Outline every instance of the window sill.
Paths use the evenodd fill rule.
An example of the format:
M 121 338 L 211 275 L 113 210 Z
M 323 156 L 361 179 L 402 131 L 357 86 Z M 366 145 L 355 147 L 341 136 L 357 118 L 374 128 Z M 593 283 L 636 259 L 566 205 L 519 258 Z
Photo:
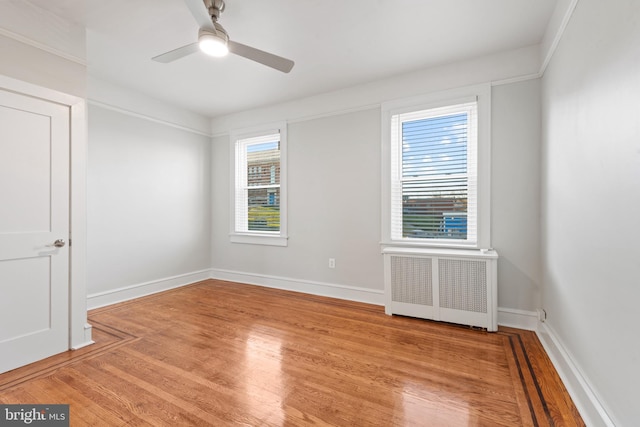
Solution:
M 441 241 L 443 240 L 435 241 L 401 240 L 392 240 L 390 241 L 384 241 L 380 243 L 383 248 L 388 247 L 410 247 L 428 249 L 456 249 L 481 250 L 477 243 L 467 243 L 447 241 Z
M 279 235 L 251 234 L 230 234 L 230 241 L 233 243 L 249 244 L 260 245 L 275 246 L 286 247 L 288 244 L 288 237 L 284 237 Z
M 492 249 L 484 249 L 453 247 L 415 246 L 417 245 L 410 246 L 404 245 L 406 246 L 393 245 L 395 246 L 387 246 L 382 248 L 382 255 L 405 255 L 428 256 L 453 257 L 458 258 L 463 257 L 468 258 L 482 258 L 497 259 L 498 255 L 496 251 Z

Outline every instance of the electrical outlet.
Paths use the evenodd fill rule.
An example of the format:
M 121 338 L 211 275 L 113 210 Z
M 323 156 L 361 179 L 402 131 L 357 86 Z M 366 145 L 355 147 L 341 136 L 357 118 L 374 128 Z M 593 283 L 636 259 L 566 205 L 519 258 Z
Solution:
M 544 309 L 540 308 L 538 310 L 537 308 L 538 319 L 539 321 L 544 322 L 545 322 L 546 318 L 546 312 Z
M 329 260 L 328 264 L 329 268 L 335 268 L 335 259 L 333 258 L 329 258 Z

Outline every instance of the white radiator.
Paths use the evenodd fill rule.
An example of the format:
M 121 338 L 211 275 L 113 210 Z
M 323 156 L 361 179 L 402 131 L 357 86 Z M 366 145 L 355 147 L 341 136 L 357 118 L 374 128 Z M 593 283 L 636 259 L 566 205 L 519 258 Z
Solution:
M 497 264 L 498 254 L 491 250 L 427 249 L 388 247 L 383 250 L 385 281 L 385 312 L 390 315 L 396 314 L 481 327 L 491 331 L 497 331 Z

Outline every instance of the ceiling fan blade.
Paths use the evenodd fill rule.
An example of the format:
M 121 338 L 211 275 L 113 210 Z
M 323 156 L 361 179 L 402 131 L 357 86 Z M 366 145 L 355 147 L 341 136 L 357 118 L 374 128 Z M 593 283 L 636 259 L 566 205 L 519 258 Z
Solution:
M 286 73 L 290 72 L 294 65 L 294 61 L 254 48 L 229 40 L 228 43 L 228 47 L 230 52 Z
M 201 29 L 206 29 L 210 30 L 214 32 L 216 31 L 213 25 L 212 20 L 206 7 L 203 0 L 183 0 Z
M 172 62 L 179 59 L 196 52 L 200 50 L 197 42 L 195 43 L 189 44 L 154 57 L 151 59 L 157 62 L 166 63 Z

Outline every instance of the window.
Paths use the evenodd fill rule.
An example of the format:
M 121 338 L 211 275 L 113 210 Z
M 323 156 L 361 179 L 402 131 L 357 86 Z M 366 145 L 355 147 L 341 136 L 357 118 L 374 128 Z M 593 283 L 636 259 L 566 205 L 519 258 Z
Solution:
M 282 125 L 270 130 L 234 132 L 231 137 L 232 151 L 234 153 L 233 176 L 231 241 L 238 243 L 247 243 L 286 246 L 286 161 L 286 126 Z
M 386 212 L 383 216 L 384 243 L 416 245 L 489 248 L 489 201 L 488 197 L 489 171 L 488 111 L 479 112 L 488 104 L 489 91 L 485 89 L 479 94 L 466 97 L 447 99 L 445 94 L 440 94 L 441 99 L 432 102 L 427 96 L 383 105 L 383 150 L 386 166 L 383 171 L 387 184 L 382 186 Z

